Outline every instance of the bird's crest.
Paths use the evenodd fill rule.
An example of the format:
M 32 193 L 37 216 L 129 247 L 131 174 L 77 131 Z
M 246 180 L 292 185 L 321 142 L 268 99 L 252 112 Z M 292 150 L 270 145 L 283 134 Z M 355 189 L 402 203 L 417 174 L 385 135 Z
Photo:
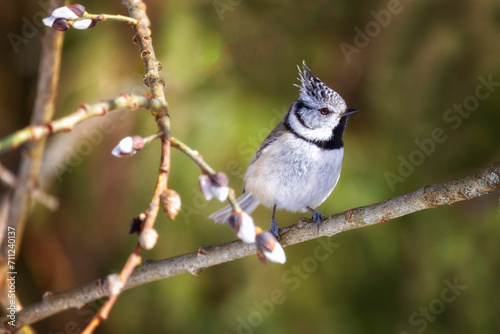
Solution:
M 339 101 L 343 101 L 339 94 L 330 88 L 314 75 L 311 71 L 303 60 L 303 66 L 302 70 L 298 65 L 299 75 L 298 79 L 301 83 L 301 85 L 294 85 L 300 89 L 300 95 L 303 100 L 314 100 L 323 102 L 329 104 L 334 104 Z

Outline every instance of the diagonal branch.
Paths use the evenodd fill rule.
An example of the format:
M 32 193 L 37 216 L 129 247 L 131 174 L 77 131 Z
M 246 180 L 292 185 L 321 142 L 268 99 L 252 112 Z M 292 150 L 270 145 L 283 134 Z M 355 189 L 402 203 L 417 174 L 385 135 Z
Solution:
M 204 161 L 200 154 L 176 138 L 171 136 L 171 145 L 179 150 L 189 157 L 200 169 L 204 173 L 208 174 L 212 178 L 216 177 L 218 173 L 208 164 Z M 235 190 L 229 187 L 229 192 L 227 200 L 232 207 L 234 211 L 238 212 L 242 211 L 237 201 Z
M 430 185 L 410 193 L 378 203 L 354 209 L 328 216 L 318 230 L 316 224 L 307 219 L 301 219 L 297 224 L 280 229 L 282 245 L 287 246 L 326 236 L 331 236 L 347 231 L 381 223 L 422 210 L 445 205 L 452 205 L 458 202 L 482 196 L 491 192 L 500 190 L 500 160 L 475 174 L 447 182 Z M 178 275 L 187 272 L 196 275 L 204 269 L 215 265 L 232 261 L 249 255 L 256 254 L 257 250 L 254 244 L 246 244 L 241 241 L 235 241 L 211 247 L 201 248 L 196 252 L 162 260 L 148 262 L 136 268 L 130 277 L 124 289 L 128 289 L 154 281 Z M 43 301 L 24 308 L 17 316 L 17 323 L 19 327 L 33 323 L 70 308 L 79 308 L 92 301 L 106 296 L 100 284 L 100 279 L 72 290 L 55 294 L 47 294 Z
M 35 200 L 39 203 L 43 205 L 50 210 L 53 211 L 57 210 L 59 206 L 59 202 L 58 198 L 47 193 L 41 188 L 37 187 L 37 188 L 32 189 L 32 194 L 33 200 Z M 6 168 L 0 163 L 0 184 L 2 184 L 10 189 L 14 189 L 18 182 L 17 177 L 11 171 Z
M 148 208 L 143 214 L 144 218 L 140 229 L 140 235 L 145 231 L 152 231 L 158 214 L 162 195 L 168 190 L 168 179 L 170 168 L 170 151 L 171 147 L 170 138 L 171 134 L 170 123 L 170 118 L 168 112 L 168 105 L 165 99 L 163 88 L 165 84 L 164 80 L 160 76 L 161 64 L 156 58 L 152 43 L 150 26 L 150 22 L 146 12 L 146 4 L 140 0 L 124 0 L 123 3 L 127 9 L 131 18 L 137 22 L 133 27 L 134 33 L 134 40 L 138 46 L 140 51 L 140 56 L 144 63 L 145 69 L 145 74 L 143 81 L 150 89 L 152 98 L 150 108 L 161 134 L 161 144 L 160 163 L 157 181 L 152 199 Z M 108 276 L 104 283 L 108 285 L 109 298 L 89 323 L 82 333 L 92 333 L 103 320 L 107 319 L 110 312 L 120 294 L 127 283 L 135 267 L 141 263 L 141 259 L 142 248 L 146 246 L 139 241 L 130 255 L 118 277 L 120 283 L 120 287 L 113 289 L 109 288 L 112 275 Z M 155 240 L 150 247 L 154 247 Z M 103 292 L 107 289 L 100 289 Z
M 22 155 L 17 176 L 16 187 L 2 198 L 2 207 L 7 209 L 4 217 L 0 217 L 0 229 L 6 232 L 8 227 L 16 231 L 17 237 L 14 253 L 18 258 L 24 228 L 26 224 L 29 206 L 32 199 L 32 191 L 35 187 L 40 169 L 42 157 L 45 149 L 45 141 L 41 140 L 28 146 Z M 62 34 L 55 31 L 45 32 L 43 37 L 39 67 L 39 73 L 33 110 L 30 124 L 42 124 L 49 121 L 53 118 L 59 77 L 63 38 Z M 9 300 L 7 279 L 8 265 L 8 233 L 0 233 L 1 237 L 0 244 L 0 304 L 5 307 L 14 300 L 16 312 L 23 308 L 17 298 Z M 48 8 L 55 8 L 64 1 L 58 0 L 51 0 Z
M 36 94 L 33 110 L 30 123 L 34 125 L 46 123 L 51 120 L 54 114 L 60 68 L 60 63 L 63 41 L 63 36 L 60 32 L 54 31 L 47 31 L 42 40 L 42 46 L 39 67 L 39 75 L 37 83 Z M 45 141 L 40 141 L 28 146 L 22 157 L 18 174 L 18 182 L 11 197 L 11 204 L 8 217 L 8 222 L 9 226 L 17 230 L 18 238 L 19 242 L 15 245 L 19 249 L 22 234 L 27 216 L 27 208 L 31 200 L 30 191 L 35 186 L 41 162 L 45 147 Z M 2 254 L 7 254 L 6 247 L 6 240 L 1 240 L 1 246 Z M 59 5 L 63 1 L 51 1 L 50 7 L 54 8 Z
M 19 130 L 4 138 L 0 139 L 0 154 L 16 148 L 25 143 L 37 141 L 57 133 L 70 131 L 78 124 L 90 118 L 97 116 L 104 116 L 110 111 L 127 107 L 133 110 L 140 108 L 149 108 L 151 103 L 150 99 L 144 96 L 131 95 L 127 94 L 121 94 L 113 99 L 104 100 L 98 103 L 92 104 L 81 104 L 74 113 L 68 115 L 53 121 L 48 121 L 39 125 L 31 125 Z

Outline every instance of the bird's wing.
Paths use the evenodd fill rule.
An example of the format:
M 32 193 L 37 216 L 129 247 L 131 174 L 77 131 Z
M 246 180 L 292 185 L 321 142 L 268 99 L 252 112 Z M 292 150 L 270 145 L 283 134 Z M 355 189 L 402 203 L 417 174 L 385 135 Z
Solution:
M 275 141 L 284 133 L 288 131 L 289 131 L 284 125 L 284 121 L 281 121 L 269 134 L 264 140 L 250 161 L 247 167 L 247 170 L 265 151 L 269 145 Z M 243 185 L 243 194 L 245 191 L 245 182 Z

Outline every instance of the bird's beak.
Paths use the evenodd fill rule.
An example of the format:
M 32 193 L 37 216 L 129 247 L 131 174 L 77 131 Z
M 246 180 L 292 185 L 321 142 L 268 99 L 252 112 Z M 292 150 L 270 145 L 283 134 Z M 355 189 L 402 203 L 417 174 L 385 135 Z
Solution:
M 347 108 L 343 115 L 341 116 L 345 116 L 350 115 L 358 111 L 358 109 L 355 109 Z

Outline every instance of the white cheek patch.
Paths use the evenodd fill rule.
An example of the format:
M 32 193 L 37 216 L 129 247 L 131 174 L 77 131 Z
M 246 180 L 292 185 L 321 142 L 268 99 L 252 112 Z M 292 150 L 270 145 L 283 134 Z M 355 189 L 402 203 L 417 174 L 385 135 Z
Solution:
M 326 141 L 332 138 L 332 131 L 333 127 L 331 128 L 325 128 L 313 129 L 305 127 L 298 119 L 296 113 L 290 112 L 288 121 L 290 126 L 296 133 L 305 138 L 312 141 Z

